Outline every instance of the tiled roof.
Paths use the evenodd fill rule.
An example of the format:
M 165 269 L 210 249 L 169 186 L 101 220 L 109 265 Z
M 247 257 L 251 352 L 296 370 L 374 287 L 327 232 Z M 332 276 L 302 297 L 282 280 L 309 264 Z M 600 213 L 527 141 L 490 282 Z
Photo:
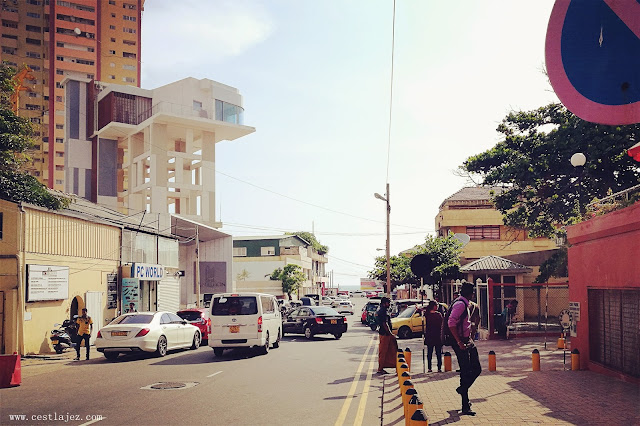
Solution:
M 491 255 L 483 257 L 461 267 L 460 272 L 491 271 L 499 271 L 520 272 L 524 273 L 527 272 L 531 272 L 532 269 L 526 266 L 498 256 Z
M 504 191 L 504 188 L 496 186 L 477 186 L 475 187 L 466 187 L 461 189 L 452 195 L 445 199 L 441 205 L 441 207 L 446 203 L 452 201 L 487 201 L 491 200 L 492 196 L 491 192 L 500 193 Z

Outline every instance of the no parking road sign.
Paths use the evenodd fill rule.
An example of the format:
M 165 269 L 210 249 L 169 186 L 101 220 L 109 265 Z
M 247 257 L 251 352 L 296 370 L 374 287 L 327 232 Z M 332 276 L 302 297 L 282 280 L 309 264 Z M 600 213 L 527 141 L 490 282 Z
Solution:
M 572 112 L 584 120 L 602 124 L 621 125 L 640 122 L 640 2 L 635 0 L 556 0 L 550 18 L 546 40 L 546 64 L 550 81 L 561 102 Z

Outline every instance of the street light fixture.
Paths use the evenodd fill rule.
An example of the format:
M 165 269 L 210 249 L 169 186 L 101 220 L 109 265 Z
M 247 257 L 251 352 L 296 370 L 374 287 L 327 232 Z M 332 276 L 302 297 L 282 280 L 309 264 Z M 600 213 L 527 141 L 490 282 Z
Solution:
M 379 194 L 378 193 L 374 193 L 375 198 L 379 199 L 386 202 L 386 229 L 387 233 L 386 242 L 386 263 L 387 268 L 386 291 L 388 296 L 390 297 L 392 291 L 391 287 L 390 270 L 390 200 L 390 195 L 389 182 L 386 185 L 386 197 Z

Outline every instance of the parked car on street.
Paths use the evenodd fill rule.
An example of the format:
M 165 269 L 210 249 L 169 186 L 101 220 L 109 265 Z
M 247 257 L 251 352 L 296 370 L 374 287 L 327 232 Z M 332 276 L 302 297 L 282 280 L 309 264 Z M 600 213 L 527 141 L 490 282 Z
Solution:
M 389 311 L 392 318 L 396 316 L 410 306 L 418 304 L 422 304 L 420 299 L 399 299 L 401 300 L 396 300 L 392 302 L 391 306 Z M 428 300 L 424 300 L 425 304 L 428 303 Z
M 321 296 L 320 303 L 318 304 L 324 305 L 331 306 L 336 297 L 333 296 Z
M 98 351 L 103 353 L 106 358 L 110 360 L 117 358 L 120 353 L 143 352 L 154 352 L 159 357 L 165 356 L 168 350 L 183 348 L 197 349 L 201 342 L 201 333 L 199 328 L 189 323 L 174 313 L 163 311 L 157 312 L 138 312 L 123 314 L 98 331 L 95 341 L 95 346 Z
M 304 306 L 289 313 L 287 317 L 283 320 L 283 336 L 285 333 L 294 334 L 304 334 L 307 340 L 318 334 L 332 334 L 336 339 L 340 339 L 347 330 L 347 322 L 346 317 L 342 316 L 332 308 L 324 306 Z
M 207 308 L 192 308 L 179 311 L 176 314 L 183 319 L 188 321 L 191 324 L 199 328 L 201 333 L 201 343 L 206 346 L 208 343 L 209 334 L 211 333 L 211 321 L 209 317 Z
M 304 296 L 306 297 L 302 297 L 299 299 L 303 306 L 312 306 L 316 305 L 315 299 L 308 297 Z
M 332 308 L 336 310 L 339 313 L 348 313 L 351 315 L 355 314 L 354 313 L 354 309 L 353 305 L 350 301 L 346 300 L 337 300 L 332 304 Z
M 422 335 L 423 327 L 423 322 L 422 309 L 418 309 L 421 305 L 413 305 L 408 307 L 394 318 L 391 319 L 392 327 L 392 333 L 402 339 L 406 339 L 411 337 L 416 334 Z
M 321 297 L 319 294 L 305 294 L 304 297 L 309 297 L 313 299 L 316 303 L 316 305 L 320 305 L 320 301 Z
M 376 330 L 378 325 L 377 323 L 376 312 L 380 304 L 380 300 L 374 300 L 369 300 L 363 309 L 363 323 L 369 326 L 372 330 Z
M 225 349 L 238 348 L 257 348 L 263 354 L 267 354 L 271 347 L 278 349 L 282 334 L 282 316 L 277 302 L 274 295 L 260 293 L 233 293 L 215 294 L 212 299 L 211 313 L 212 331 L 208 346 L 212 347 L 216 356 L 222 356 Z

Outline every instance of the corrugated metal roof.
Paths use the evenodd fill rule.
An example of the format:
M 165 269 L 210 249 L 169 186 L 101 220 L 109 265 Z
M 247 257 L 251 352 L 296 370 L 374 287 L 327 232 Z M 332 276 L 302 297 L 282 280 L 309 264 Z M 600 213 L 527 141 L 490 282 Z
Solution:
M 491 255 L 483 257 L 461 267 L 460 272 L 491 271 L 498 271 L 521 272 L 523 273 L 532 271 L 532 269 L 524 265 L 512 261 L 498 256 Z

